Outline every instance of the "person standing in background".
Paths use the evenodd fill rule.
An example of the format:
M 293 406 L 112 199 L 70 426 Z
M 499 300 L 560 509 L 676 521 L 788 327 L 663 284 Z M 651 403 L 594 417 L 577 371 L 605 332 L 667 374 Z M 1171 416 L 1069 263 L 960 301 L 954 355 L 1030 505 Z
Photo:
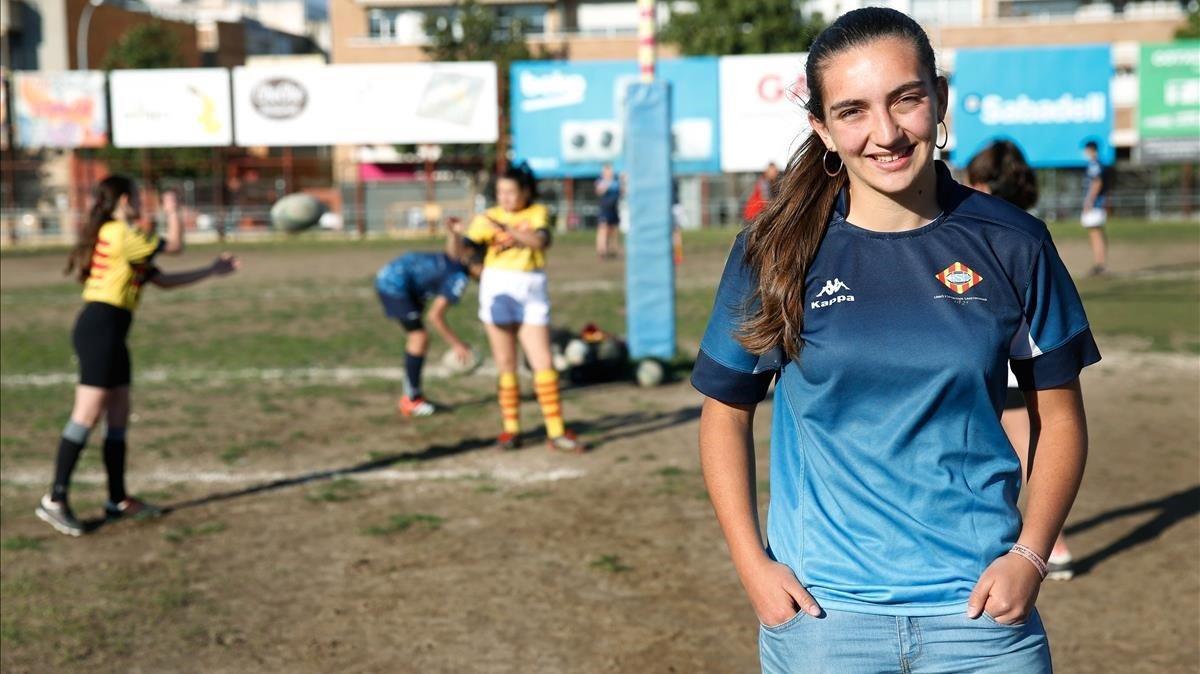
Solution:
M 776 182 L 779 176 L 779 168 L 774 162 L 770 162 L 756 181 L 749 197 L 743 210 L 743 220 L 747 223 L 751 222 L 763 211 L 774 196 Z
M 1037 202 L 1039 194 L 1036 176 L 1018 146 L 1007 140 L 997 140 L 979 152 L 967 165 L 967 181 L 970 186 L 978 191 L 998 197 L 1028 212 Z M 1001 424 L 1021 463 L 1023 482 L 1030 476 L 1030 457 L 1036 453 L 1036 440 L 1032 434 L 1031 417 L 1024 395 L 1019 388 L 1017 379 L 1010 366 L 1008 370 L 1008 382 Z M 1047 560 L 1047 580 L 1070 580 L 1074 575 L 1073 559 L 1063 534 L 1060 531 Z
M 615 173 L 611 164 L 604 164 L 601 176 L 595 183 L 595 191 L 599 199 L 599 218 L 597 226 L 596 253 L 602 261 L 616 256 L 620 254 L 619 231 L 620 218 L 619 213 L 619 204 L 621 193 L 620 179 Z
M 1084 147 L 1084 154 L 1087 160 L 1084 185 L 1085 190 L 1080 223 L 1087 229 L 1093 256 L 1094 265 L 1088 275 L 1095 276 L 1105 273 L 1107 269 L 1107 241 L 1105 227 L 1107 216 L 1106 208 L 1107 197 L 1110 187 L 1109 172 L 1099 159 L 1098 144 L 1094 141 L 1088 141 Z

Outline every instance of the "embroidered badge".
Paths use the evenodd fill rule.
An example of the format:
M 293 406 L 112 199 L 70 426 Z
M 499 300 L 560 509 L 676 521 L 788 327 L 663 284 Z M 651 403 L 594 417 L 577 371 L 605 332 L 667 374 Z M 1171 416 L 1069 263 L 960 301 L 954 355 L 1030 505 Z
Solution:
M 960 262 L 955 262 L 937 274 L 936 278 L 951 290 L 960 295 L 982 282 L 983 278 L 971 269 Z

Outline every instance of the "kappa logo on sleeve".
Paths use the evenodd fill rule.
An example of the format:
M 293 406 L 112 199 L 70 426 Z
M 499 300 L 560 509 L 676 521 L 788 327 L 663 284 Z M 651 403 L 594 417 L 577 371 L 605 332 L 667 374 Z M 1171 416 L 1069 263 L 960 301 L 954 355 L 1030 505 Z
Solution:
M 810 305 L 810 309 L 815 309 L 824 308 L 839 303 L 856 301 L 854 295 L 848 293 L 851 291 L 850 287 L 843 282 L 838 278 L 827 280 Z M 838 294 L 843 291 L 847 291 L 845 294 Z M 819 299 L 823 297 L 827 297 L 830 299 Z

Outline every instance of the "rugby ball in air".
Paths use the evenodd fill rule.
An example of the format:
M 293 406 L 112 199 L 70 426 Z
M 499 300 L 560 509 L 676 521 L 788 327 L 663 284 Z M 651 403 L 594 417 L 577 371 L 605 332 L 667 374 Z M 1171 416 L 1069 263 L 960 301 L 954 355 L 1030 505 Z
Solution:
M 326 210 L 324 205 L 317 199 L 309 194 L 301 193 L 294 193 L 283 197 L 274 203 L 270 211 L 270 218 L 272 226 L 276 229 L 289 232 L 299 232 L 313 227 L 319 223 Z

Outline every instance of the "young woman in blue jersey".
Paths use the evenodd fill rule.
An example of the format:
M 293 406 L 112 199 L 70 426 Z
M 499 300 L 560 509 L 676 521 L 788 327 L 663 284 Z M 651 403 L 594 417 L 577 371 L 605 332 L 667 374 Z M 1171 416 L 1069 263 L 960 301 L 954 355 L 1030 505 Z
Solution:
M 1034 606 L 1051 547 L 1074 498 L 1083 470 L 1087 439 L 1077 373 L 1099 357 L 1076 292 L 1043 224 L 1016 207 L 958 184 L 934 157 L 948 94 L 927 37 L 912 19 L 892 9 L 867 8 L 847 13 L 822 32 L 812 46 L 806 64 L 812 133 L 793 157 L 771 204 L 734 242 L 693 373 L 693 383 L 704 395 L 700 442 L 703 474 L 732 558 L 759 621 L 760 656 L 764 672 L 1046 672 L 1050 670 L 1049 642 Z M 999 421 L 1010 360 L 1040 431 L 1037 460 L 1033 461 L 1024 520 L 1016 506 L 1020 468 Z M 771 434 L 771 496 L 766 541 L 759 530 L 752 425 L 755 409 L 776 377 Z
M 967 165 L 967 181 L 972 188 L 1005 200 L 1027 211 L 1037 203 L 1038 187 L 1035 173 L 1026 161 L 1019 147 L 1009 140 L 997 140 L 975 155 Z M 1015 376 L 1010 367 L 1008 374 L 1008 385 L 1001 423 L 1021 463 L 1023 480 L 1027 474 L 1028 461 L 1033 443 L 1029 412 Z M 1069 580 L 1074 576 L 1073 560 L 1063 535 L 1060 531 L 1048 560 L 1047 580 Z
M 451 219 L 448 224 L 446 247 L 444 253 L 410 252 L 393 260 L 377 271 L 375 284 L 378 296 L 387 317 L 396 320 L 406 331 L 404 392 L 397 404 L 398 412 L 407 417 L 430 416 L 438 410 L 424 396 L 420 380 L 430 338 L 422 320 L 422 313 L 429 304 L 428 320 L 452 349 L 460 363 L 466 364 L 474 357 L 469 346 L 455 333 L 446 321 L 446 314 L 462 297 L 470 278 L 478 278 L 482 267 L 482 249 L 463 240 L 464 228 L 460 221 Z
M 168 231 L 165 239 L 159 238 L 152 223 L 140 217 L 140 202 L 134 182 L 122 176 L 111 176 L 99 182 L 90 214 L 69 255 L 65 272 L 73 274 L 82 285 L 84 305 L 75 322 L 72 338 L 80 373 L 71 414 L 59 440 L 52 487 L 35 508 L 36 515 L 61 533 L 79 537 L 85 530 L 69 506 L 68 493 L 72 474 L 93 428 L 103 415 L 107 424 L 102 456 L 109 486 L 105 514 L 108 519 L 159 514 L 159 509 L 128 494 L 125 483 L 126 430 L 131 408 L 131 359 L 126 340 L 145 283 L 168 289 L 235 272 L 239 260 L 225 253 L 205 267 L 183 272 L 163 272 L 154 264 L 157 253 L 178 254 L 183 251 L 183 231 L 173 193 L 163 196 Z

